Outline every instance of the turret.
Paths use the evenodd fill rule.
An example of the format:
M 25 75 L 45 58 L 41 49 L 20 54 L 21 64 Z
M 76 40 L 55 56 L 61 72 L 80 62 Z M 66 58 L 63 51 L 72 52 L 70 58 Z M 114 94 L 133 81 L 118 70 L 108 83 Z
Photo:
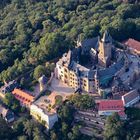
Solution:
M 105 43 L 109 43 L 110 42 L 111 44 L 112 40 L 112 39 L 110 35 L 107 30 L 104 32 L 102 39 L 100 40 Z
M 81 39 L 80 35 L 79 37 L 78 35 L 77 43 L 76 47 L 78 48 L 82 46 Z
M 98 60 L 100 65 L 104 67 L 108 67 L 111 63 L 112 53 L 113 44 L 112 46 L 112 39 L 108 32 L 106 30 L 105 33 L 104 33 L 102 38 L 99 42 L 99 46 L 98 51 L 99 51 L 98 56 Z
M 38 80 L 39 84 L 40 84 L 40 92 L 44 91 L 46 89 L 47 79 L 45 75 L 41 76 Z

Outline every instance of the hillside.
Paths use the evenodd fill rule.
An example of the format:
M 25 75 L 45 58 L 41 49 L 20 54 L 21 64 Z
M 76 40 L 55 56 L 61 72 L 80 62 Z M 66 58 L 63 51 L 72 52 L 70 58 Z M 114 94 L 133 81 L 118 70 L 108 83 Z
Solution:
M 73 46 L 79 34 L 83 38 L 91 37 L 96 36 L 103 33 L 107 29 L 108 29 L 113 38 L 119 41 L 125 40 L 130 37 L 140 41 L 140 4 L 120 2 L 117 0 L 52 0 L 5 0 L 0 2 L 0 67 L 0 81 L 14 79 L 18 76 L 32 69 L 38 65 L 55 58 L 59 56 L 68 49 Z
M 121 2 L 132 3 L 136 3 L 140 2 L 139 0 L 117 0 Z

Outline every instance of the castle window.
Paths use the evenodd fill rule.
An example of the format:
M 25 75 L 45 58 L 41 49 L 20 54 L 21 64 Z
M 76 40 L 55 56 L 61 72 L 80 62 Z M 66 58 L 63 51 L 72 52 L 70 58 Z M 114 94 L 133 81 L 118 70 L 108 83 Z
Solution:
M 65 72 L 67 72 L 67 69 L 64 69 Z

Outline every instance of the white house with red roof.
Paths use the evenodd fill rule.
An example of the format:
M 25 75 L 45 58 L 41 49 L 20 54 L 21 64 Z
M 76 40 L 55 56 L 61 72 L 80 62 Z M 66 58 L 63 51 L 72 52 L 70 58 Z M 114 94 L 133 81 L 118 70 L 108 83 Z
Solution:
M 99 104 L 98 113 L 100 115 L 107 116 L 111 115 L 116 112 L 119 114 L 122 119 L 126 119 L 126 115 L 124 111 L 125 109 L 124 108 L 123 101 L 121 100 L 100 100 Z

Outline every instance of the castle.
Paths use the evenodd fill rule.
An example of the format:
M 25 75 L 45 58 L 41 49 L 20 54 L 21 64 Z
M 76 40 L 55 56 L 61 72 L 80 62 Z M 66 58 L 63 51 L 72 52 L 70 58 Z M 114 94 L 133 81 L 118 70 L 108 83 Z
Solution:
M 116 90 L 114 91 L 123 90 L 120 88 L 128 88 L 133 81 L 140 75 L 140 65 L 139 60 L 137 60 L 136 56 L 131 57 L 128 53 L 123 50 L 119 49 L 114 46 L 113 40 L 109 33 L 106 30 L 102 38 L 98 37 L 93 38 L 82 41 L 78 39 L 76 47 L 72 50 L 69 50 L 68 53 L 63 54 L 62 58 L 56 63 L 55 74 L 56 77 L 71 87 L 75 89 L 75 91 L 79 91 L 91 93 L 98 93 L 102 90 L 110 89 L 111 91 Z

